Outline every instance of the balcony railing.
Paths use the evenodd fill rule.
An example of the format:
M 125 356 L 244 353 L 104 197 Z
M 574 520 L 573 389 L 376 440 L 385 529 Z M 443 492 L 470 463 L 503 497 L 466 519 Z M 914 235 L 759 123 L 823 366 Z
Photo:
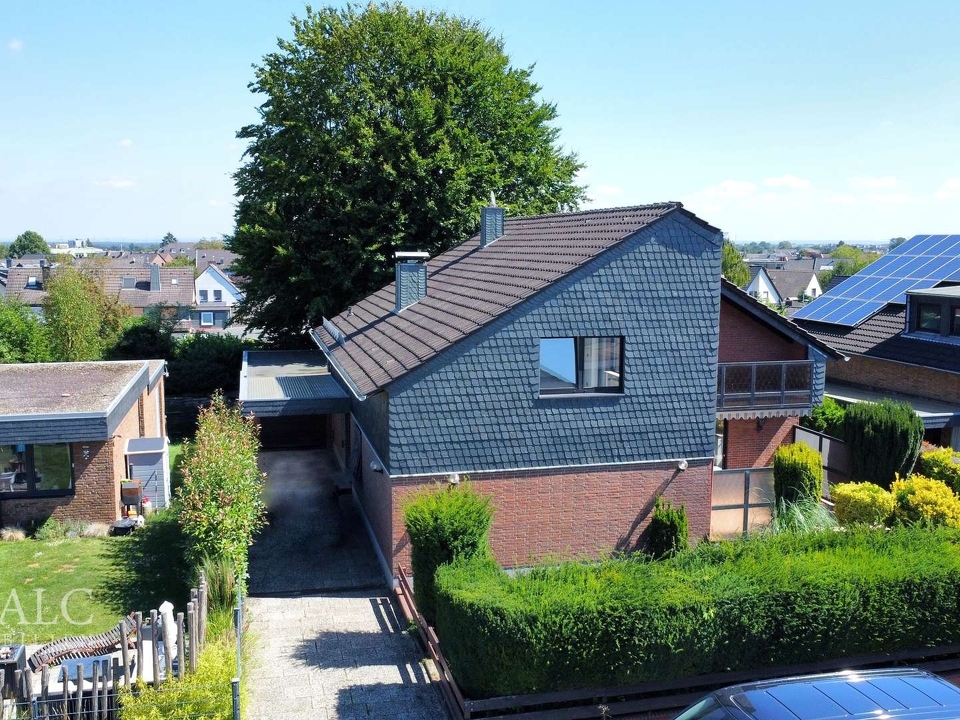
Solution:
M 802 407 L 813 405 L 813 361 L 783 361 L 785 362 L 720 363 L 718 370 L 717 411 L 751 408 Z

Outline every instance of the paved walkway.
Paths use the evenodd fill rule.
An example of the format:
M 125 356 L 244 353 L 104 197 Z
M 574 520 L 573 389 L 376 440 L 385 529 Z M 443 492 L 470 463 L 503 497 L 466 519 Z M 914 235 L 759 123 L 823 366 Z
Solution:
M 447 717 L 438 687 L 430 682 L 430 671 L 414 638 L 406 631 L 386 593 L 355 592 L 295 598 L 250 598 L 246 608 L 257 656 L 247 671 L 250 702 L 243 716 L 248 720 L 271 718 L 325 720 L 371 718 L 406 720 L 442 720 Z
M 250 552 L 250 594 L 245 606 L 253 655 L 245 671 L 245 685 L 250 689 L 244 719 L 322 720 L 376 718 L 407 720 L 442 720 L 446 715 L 438 687 L 432 684 L 418 644 L 407 631 L 386 588 L 383 575 L 351 495 L 336 496 L 333 479 L 335 470 L 328 452 L 313 450 L 263 452 L 260 465 L 268 475 L 267 489 L 270 526 L 258 538 Z
M 351 495 L 336 496 L 334 478 L 337 473 L 330 453 L 322 450 L 263 451 L 260 457 L 260 468 L 267 473 L 267 502 L 270 524 L 257 538 L 250 551 L 250 595 L 289 594 L 377 588 L 383 585 L 383 575 Z

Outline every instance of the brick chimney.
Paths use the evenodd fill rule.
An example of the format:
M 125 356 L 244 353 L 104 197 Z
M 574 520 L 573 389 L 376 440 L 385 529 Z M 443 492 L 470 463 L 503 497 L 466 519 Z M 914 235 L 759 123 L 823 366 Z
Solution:
M 394 256 L 396 263 L 396 277 L 395 288 L 396 296 L 395 313 L 399 313 L 406 308 L 424 298 L 427 292 L 427 270 L 426 261 L 429 257 L 427 252 L 396 252 Z

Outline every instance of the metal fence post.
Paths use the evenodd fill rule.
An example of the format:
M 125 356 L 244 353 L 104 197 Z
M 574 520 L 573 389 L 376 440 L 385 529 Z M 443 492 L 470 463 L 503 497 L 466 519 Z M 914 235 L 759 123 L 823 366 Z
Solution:
M 31 720 L 40 720 L 39 697 L 34 697 L 31 702 Z
M 240 703 L 239 678 L 233 678 L 232 683 L 232 694 L 233 716 L 233 720 L 240 720 Z

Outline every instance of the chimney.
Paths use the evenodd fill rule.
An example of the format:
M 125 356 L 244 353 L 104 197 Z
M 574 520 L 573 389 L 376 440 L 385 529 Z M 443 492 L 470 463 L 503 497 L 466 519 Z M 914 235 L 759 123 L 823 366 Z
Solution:
M 150 265 L 150 292 L 158 292 L 161 290 L 160 273 L 160 267 L 156 265 Z
M 504 220 L 505 210 L 496 206 L 494 193 L 491 190 L 490 205 L 481 209 L 481 221 L 480 248 L 486 247 L 504 235 Z
M 430 256 L 425 252 L 396 252 L 394 256 L 396 263 L 396 277 L 395 288 L 396 296 L 395 313 L 399 313 L 406 308 L 424 298 L 427 292 L 427 270 L 426 261 Z

